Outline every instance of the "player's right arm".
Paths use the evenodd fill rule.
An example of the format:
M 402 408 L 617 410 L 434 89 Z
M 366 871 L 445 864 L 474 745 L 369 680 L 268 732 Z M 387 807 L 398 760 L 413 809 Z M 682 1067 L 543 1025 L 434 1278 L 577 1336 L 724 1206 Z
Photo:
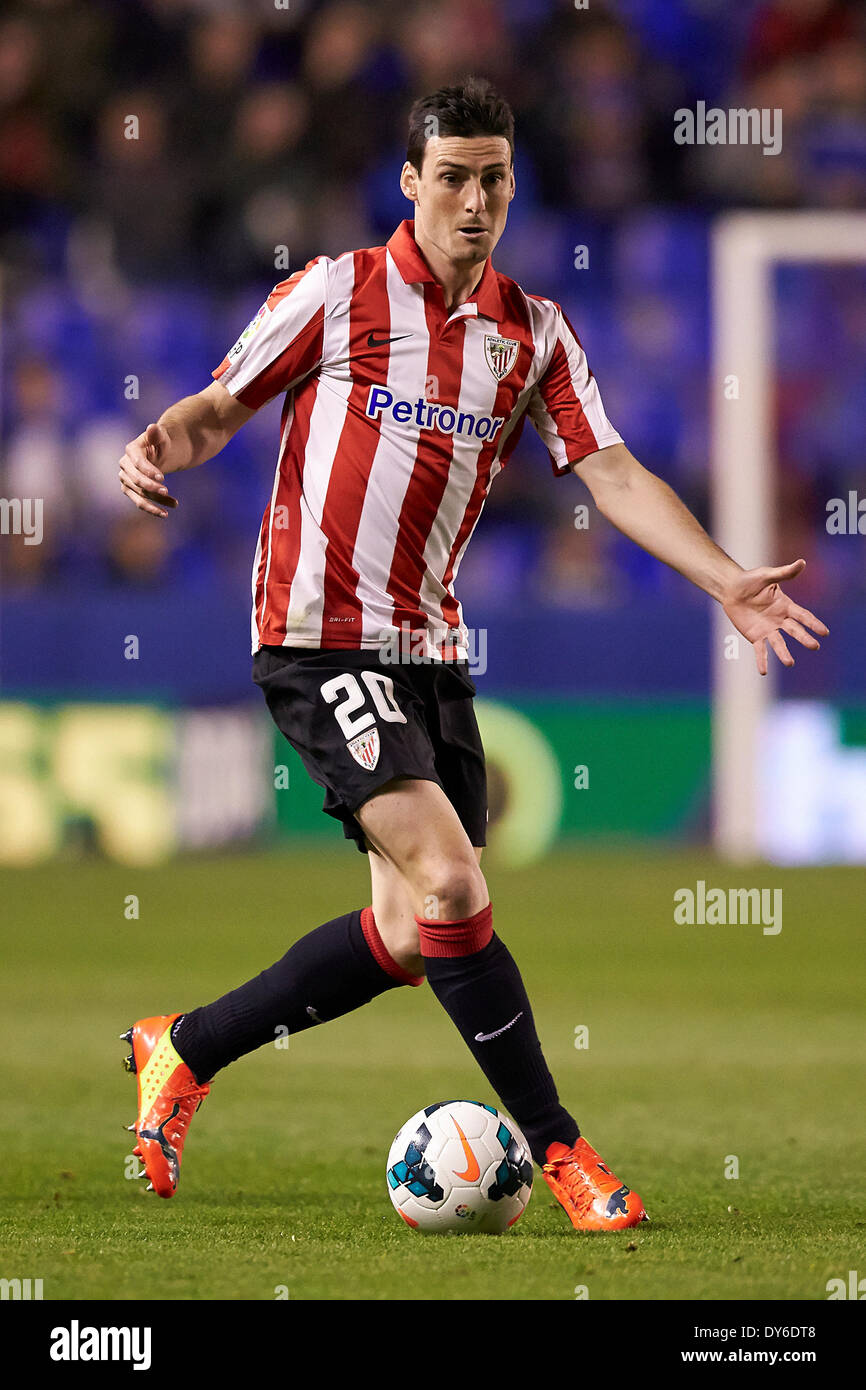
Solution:
M 196 467 L 216 455 L 255 412 L 230 393 L 220 382 L 215 381 L 200 393 L 182 399 L 167 409 L 157 422 L 149 424 L 142 434 L 128 443 L 120 463 L 119 479 L 122 490 L 138 509 L 164 519 L 178 504 L 165 485 L 165 475 Z
M 126 496 L 141 510 L 162 518 L 178 505 L 165 486 L 165 475 L 198 466 L 219 452 L 243 423 L 277 394 L 294 389 L 322 363 L 324 323 L 327 313 L 329 257 L 317 257 L 276 286 L 213 374 L 215 381 L 202 392 L 180 400 L 127 446 L 120 464 L 120 484 Z

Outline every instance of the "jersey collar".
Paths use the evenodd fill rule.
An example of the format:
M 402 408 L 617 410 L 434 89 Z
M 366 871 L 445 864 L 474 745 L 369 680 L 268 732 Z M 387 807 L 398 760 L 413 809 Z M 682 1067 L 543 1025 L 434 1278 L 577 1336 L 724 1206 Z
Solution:
M 386 243 L 405 283 L 429 282 L 438 283 L 415 239 L 413 219 L 404 219 Z M 496 273 L 488 256 L 478 288 L 454 313 L 462 309 L 468 313 L 467 305 L 475 305 L 477 314 L 499 322 L 503 316 L 503 308 Z

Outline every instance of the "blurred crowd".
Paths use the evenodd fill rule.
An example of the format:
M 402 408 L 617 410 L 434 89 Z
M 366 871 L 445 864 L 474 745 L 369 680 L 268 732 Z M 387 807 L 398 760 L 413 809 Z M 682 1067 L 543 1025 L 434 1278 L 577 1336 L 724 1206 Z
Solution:
M 126 441 L 177 397 L 201 388 L 274 282 L 315 255 L 382 243 L 411 208 L 397 188 L 411 100 L 470 71 L 490 77 L 516 110 L 518 195 L 493 263 L 532 290 L 560 300 L 578 329 L 600 382 L 608 414 L 641 461 L 665 477 L 706 521 L 708 486 L 708 227 L 725 207 L 852 209 L 866 207 L 866 25 L 863 4 L 834 0 L 590 0 L 421 0 L 16 0 L 0 18 L 0 258 L 3 318 L 0 495 L 45 498 L 45 542 L 35 547 L 4 537 L 3 580 L 20 588 L 76 583 L 113 586 L 208 585 L 246 575 L 273 467 L 277 426 L 274 405 L 259 413 L 218 460 L 179 483 L 182 509 L 163 526 L 136 515 L 118 492 L 117 462 Z M 823 531 L 825 501 L 858 485 L 850 441 L 864 434 L 863 355 L 866 338 L 866 272 L 825 266 L 780 272 L 778 424 L 782 476 L 777 559 L 805 551 L 814 557 L 805 586 L 815 598 L 865 583 L 856 549 Z M 573 605 L 613 602 L 678 581 L 595 518 L 587 531 L 574 528 L 574 506 L 588 497 L 573 480 L 553 481 L 544 453 L 528 433 L 498 483 L 460 575 L 462 596 L 535 592 Z M 698 103 L 783 109 L 783 149 L 769 158 L 756 146 L 681 146 L 673 140 L 675 110 Z

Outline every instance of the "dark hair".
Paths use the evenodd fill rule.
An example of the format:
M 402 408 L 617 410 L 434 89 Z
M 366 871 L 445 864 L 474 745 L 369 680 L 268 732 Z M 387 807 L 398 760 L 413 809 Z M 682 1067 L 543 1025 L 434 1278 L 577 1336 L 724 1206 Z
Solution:
M 514 156 L 514 117 L 510 106 L 495 90 L 488 80 L 469 75 L 455 85 L 441 88 L 435 92 L 416 101 L 410 110 L 407 158 L 420 173 L 427 138 L 448 136 L 471 137 L 483 135 L 502 136 L 509 142 L 512 165 Z

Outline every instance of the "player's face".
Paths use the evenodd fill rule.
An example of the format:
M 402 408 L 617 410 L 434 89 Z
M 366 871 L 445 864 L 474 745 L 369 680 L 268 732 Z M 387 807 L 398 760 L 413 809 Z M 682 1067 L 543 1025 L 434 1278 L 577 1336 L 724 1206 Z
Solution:
M 503 137 L 433 137 L 426 142 L 421 174 L 407 161 L 401 175 L 401 189 L 415 204 L 415 221 L 426 238 L 453 263 L 468 266 L 482 262 L 491 254 L 505 227 L 509 202 L 514 197 L 515 184 L 508 141 Z

